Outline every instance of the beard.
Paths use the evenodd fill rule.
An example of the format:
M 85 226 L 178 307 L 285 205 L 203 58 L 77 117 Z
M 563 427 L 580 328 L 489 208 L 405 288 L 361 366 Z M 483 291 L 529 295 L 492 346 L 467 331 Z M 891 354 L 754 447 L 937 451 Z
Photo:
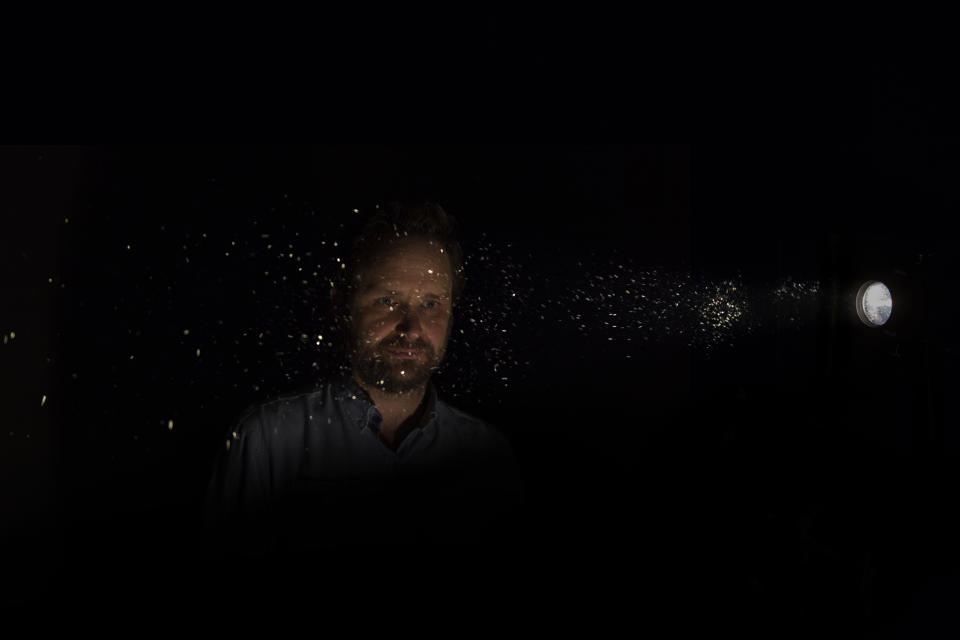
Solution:
M 444 354 L 444 348 L 438 354 L 432 346 L 423 343 L 407 344 L 394 340 L 387 340 L 377 345 L 364 348 L 359 345 L 359 341 L 355 339 L 351 351 L 351 360 L 353 371 L 359 380 L 386 393 L 397 394 L 409 393 L 425 385 L 435 371 L 439 370 Z M 398 359 L 391 356 L 387 350 L 406 348 L 422 350 L 422 354 L 417 359 Z

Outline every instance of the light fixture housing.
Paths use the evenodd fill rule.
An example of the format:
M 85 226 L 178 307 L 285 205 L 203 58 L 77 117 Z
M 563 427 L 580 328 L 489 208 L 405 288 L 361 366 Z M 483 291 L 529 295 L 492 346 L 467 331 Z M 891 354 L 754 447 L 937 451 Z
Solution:
M 893 305 L 892 296 L 888 287 L 880 281 L 869 280 L 861 285 L 856 296 L 856 311 L 859 318 L 865 325 L 874 328 L 884 325 L 891 317 Z

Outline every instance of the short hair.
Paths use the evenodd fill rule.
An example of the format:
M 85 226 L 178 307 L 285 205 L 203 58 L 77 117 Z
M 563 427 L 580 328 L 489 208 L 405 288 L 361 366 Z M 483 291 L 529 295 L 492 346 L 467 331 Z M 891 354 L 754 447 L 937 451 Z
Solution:
M 391 202 L 381 207 L 366 223 L 353 242 L 342 283 L 348 301 L 355 293 L 356 276 L 360 268 L 382 249 L 385 242 L 393 238 L 421 238 L 438 243 L 450 260 L 452 281 L 451 308 L 456 306 L 465 285 L 464 258 L 460 242 L 460 231 L 456 219 L 435 202 L 426 201 L 413 203 Z

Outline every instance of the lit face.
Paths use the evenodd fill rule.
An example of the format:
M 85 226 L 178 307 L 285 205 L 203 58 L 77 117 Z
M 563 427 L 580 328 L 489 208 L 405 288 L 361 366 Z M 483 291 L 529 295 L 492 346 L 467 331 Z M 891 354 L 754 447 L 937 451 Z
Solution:
M 452 326 L 451 305 L 452 282 L 450 260 L 437 243 L 422 239 L 398 238 L 383 249 L 357 274 L 355 293 L 350 308 L 352 341 L 350 358 L 354 373 L 363 382 L 389 393 L 405 393 L 423 386 L 442 362 Z

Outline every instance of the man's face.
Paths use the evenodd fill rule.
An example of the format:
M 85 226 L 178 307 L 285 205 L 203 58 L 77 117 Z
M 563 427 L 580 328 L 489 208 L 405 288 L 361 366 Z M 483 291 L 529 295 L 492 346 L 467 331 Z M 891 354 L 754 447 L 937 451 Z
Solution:
M 397 238 L 372 257 L 359 273 L 354 296 L 350 306 L 352 343 L 350 357 L 354 372 L 363 382 L 389 393 L 405 393 L 422 386 L 439 367 L 445 354 L 451 326 L 451 302 L 452 280 L 449 259 L 438 243 L 422 239 Z

